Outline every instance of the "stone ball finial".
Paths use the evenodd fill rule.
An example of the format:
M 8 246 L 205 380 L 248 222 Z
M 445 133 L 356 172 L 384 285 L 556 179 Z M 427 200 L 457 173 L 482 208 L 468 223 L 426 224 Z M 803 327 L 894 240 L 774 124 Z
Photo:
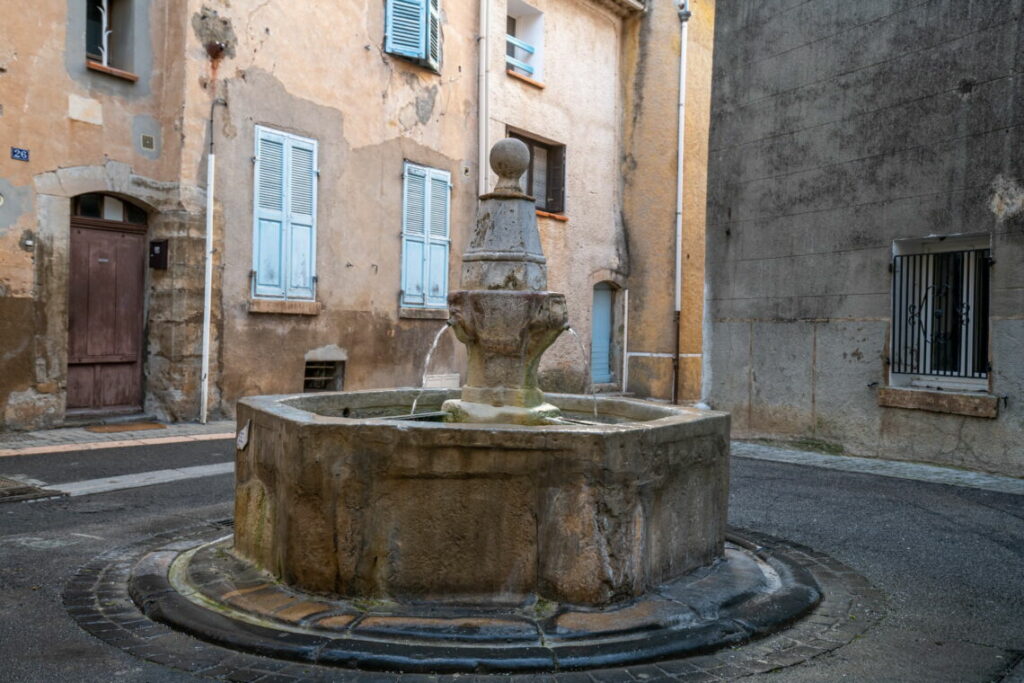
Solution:
M 523 191 L 519 184 L 520 179 L 529 167 L 530 157 L 530 152 L 526 144 L 516 138 L 506 138 L 499 141 L 492 147 L 489 157 L 491 167 L 499 177 L 499 179 L 494 192 L 509 191 L 521 194 Z

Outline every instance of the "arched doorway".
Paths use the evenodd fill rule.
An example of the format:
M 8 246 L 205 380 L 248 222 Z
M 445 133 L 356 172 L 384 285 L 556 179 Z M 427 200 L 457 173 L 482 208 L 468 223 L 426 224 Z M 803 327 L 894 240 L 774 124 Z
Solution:
M 614 378 L 612 367 L 614 285 L 608 282 L 600 282 L 593 287 L 592 323 L 591 328 L 591 381 L 595 384 L 612 383 Z
M 86 194 L 73 198 L 70 243 L 67 414 L 100 413 L 131 413 L 140 411 L 143 403 L 142 370 L 146 222 L 147 216 L 144 210 L 120 198 L 102 194 Z

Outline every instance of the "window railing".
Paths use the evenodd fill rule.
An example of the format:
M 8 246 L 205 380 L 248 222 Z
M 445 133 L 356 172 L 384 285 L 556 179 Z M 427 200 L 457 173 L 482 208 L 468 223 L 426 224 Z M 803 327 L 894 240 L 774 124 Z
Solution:
M 982 379 L 988 375 L 988 313 L 990 252 L 987 248 L 961 251 L 900 255 L 894 258 L 893 301 L 893 327 L 891 371 L 895 373 Z
M 534 46 L 519 39 L 514 36 L 506 34 L 506 39 L 508 48 L 506 56 L 506 64 L 511 67 L 522 71 L 527 75 L 533 76 L 535 69 L 527 63 L 515 57 L 515 49 L 521 50 L 528 55 L 534 54 L 536 50 Z

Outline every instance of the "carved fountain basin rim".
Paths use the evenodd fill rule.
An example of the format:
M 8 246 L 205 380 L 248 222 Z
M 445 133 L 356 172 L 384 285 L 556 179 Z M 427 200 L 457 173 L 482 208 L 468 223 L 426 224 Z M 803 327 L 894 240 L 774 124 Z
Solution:
M 428 389 L 398 388 L 394 389 L 255 396 L 243 398 L 238 402 L 260 412 L 266 412 L 299 424 L 320 425 L 343 425 L 376 424 L 405 429 L 443 430 L 452 429 L 563 432 L 617 432 L 695 422 L 716 421 L 728 418 L 728 413 L 652 402 L 622 397 L 597 397 L 598 414 L 616 417 L 625 421 L 606 424 L 525 426 L 513 424 L 485 424 L 387 420 L 377 416 L 358 415 L 362 412 L 409 406 L 419 394 L 419 405 L 427 409 L 431 406 L 438 406 L 446 400 L 460 398 L 461 392 L 457 389 Z M 585 420 L 593 408 L 593 398 L 587 395 L 569 394 L 545 394 L 545 399 L 563 410 L 583 415 Z M 357 415 L 348 417 L 341 415 L 346 407 Z

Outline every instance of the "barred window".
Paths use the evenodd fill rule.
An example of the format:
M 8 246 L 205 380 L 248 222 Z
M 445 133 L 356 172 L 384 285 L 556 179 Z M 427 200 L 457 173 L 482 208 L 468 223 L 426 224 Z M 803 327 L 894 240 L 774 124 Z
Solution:
M 893 319 L 891 372 L 895 374 L 950 378 L 954 386 L 958 380 L 982 380 L 988 377 L 988 330 L 990 249 L 984 248 L 941 251 L 942 242 L 931 242 L 918 253 L 898 253 L 893 259 Z

